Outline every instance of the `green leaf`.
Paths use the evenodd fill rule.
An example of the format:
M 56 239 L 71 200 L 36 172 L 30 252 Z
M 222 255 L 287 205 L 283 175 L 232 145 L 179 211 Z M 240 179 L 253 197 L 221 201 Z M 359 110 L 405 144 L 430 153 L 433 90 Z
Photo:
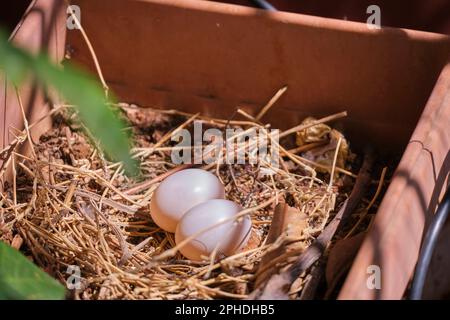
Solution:
M 62 69 L 51 63 L 45 55 L 32 56 L 27 52 L 10 44 L 0 31 L 0 68 L 3 68 L 10 80 L 17 85 L 23 80 L 28 72 L 34 75 L 43 85 L 53 87 L 70 103 L 76 106 L 79 111 L 80 119 L 99 142 L 106 155 L 113 160 L 122 162 L 127 173 L 133 175 L 137 174 L 137 164 L 131 157 L 129 152 L 131 145 L 130 140 L 124 130 L 125 124 L 108 105 L 112 100 L 105 97 L 102 87 L 92 78 L 85 73 L 69 65 Z
M 5 45 L 0 45 L 0 65 L 5 69 L 5 73 L 10 77 L 10 81 L 16 84 L 22 82 L 25 77 L 27 73 L 27 65 L 23 63 L 24 59 L 23 54 L 11 52 L 11 50 L 8 50 Z M 4 41 L 3 40 L 0 33 L 0 41 Z
M 60 300 L 65 298 L 65 289 L 61 284 L 39 268 L 19 252 L 8 245 L 0 241 L 0 299 L 22 299 L 33 300 L 37 299 L 48 300 Z

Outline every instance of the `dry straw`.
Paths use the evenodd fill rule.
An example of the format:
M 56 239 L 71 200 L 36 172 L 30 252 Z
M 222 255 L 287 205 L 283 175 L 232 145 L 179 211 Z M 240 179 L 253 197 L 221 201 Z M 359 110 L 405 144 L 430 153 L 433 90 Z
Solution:
M 284 156 L 294 161 L 291 169 L 273 168 L 269 162 L 262 162 L 257 165 L 233 165 L 231 172 L 227 166 L 216 163 L 208 169 L 224 181 L 228 198 L 242 204 L 245 209 L 239 216 L 249 214 L 253 222 L 252 238 L 247 248 L 230 257 L 217 257 L 200 262 L 188 261 L 176 251 L 183 243 L 175 245 L 173 235 L 162 231 L 150 220 L 149 205 L 153 191 L 164 177 L 185 167 L 171 164 L 170 153 L 174 147 L 168 138 L 147 147 L 138 142 L 148 138 L 145 132 L 134 132 L 137 145 L 133 153 L 142 163 L 143 180 L 139 181 L 126 177 L 120 163 L 107 163 L 104 167 L 99 153 L 82 132 L 67 119 L 73 119 L 73 109 L 69 106 L 61 106 L 47 115 L 61 119 L 51 131 L 43 136 L 36 145 L 30 139 L 28 123 L 12 144 L 3 150 L 6 155 L 5 161 L 13 170 L 13 183 L 1 193 L 3 230 L 20 235 L 36 263 L 64 282 L 69 278 L 68 266 L 80 267 L 82 279 L 80 289 L 74 291 L 73 298 L 86 299 L 179 299 L 246 298 L 253 287 L 257 267 L 262 255 L 271 248 L 265 244 L 274 205 L 280 198 L 288 198 L 299 211 L 310 216 L 308 227 L 295 239 L 285 239 L 291 243 L 296 241 L 306 248 L 324 227 L 334 206 L 335 189 L 328 187 L 328 183 L 319 179 L 312 166 L 301 157 L 283 148 L 280 157 Z M 190 127 L 194 118 L 212 127 L 223 128 L 226 124 L 246 130 L 265 126 L 255 121 L 230 121 L 174 112 L 120 105 L 126 115 L 130 112 L 159 114 L 172 121 L 173 117 L 182 115 L 186 121 L 162 133 L 164 138 L 171 132 Z M 33 152 L 28 156 L 18 154 L 17 147 L 27 142 Z M 244 150 L 247 158 L 252 142 L 243 141 L 235 150 Z M 289 256 L 299 252 L 292 252 L 280 260 L 289 263 Z M 263 169 L 276 172 L 272 175 L 262 175 Z M 265 131 L 270 142 L 275 143 L 269 133 Z

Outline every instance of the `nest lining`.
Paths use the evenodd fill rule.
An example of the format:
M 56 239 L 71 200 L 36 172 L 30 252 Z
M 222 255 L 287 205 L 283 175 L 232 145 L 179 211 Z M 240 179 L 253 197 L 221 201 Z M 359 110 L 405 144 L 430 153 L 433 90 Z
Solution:
M 134 155 L 141 163 L 142 176 L 137 179 L 127 178 L 120 163 L 113 163 L 106 160 L 83 131 L 72 108 L 64 106 L 52 113 L 54 128 L 42 136 L 36 144 L 29 142 L 33 150 L 30 156 L 23 156 L 14 151 L 10 153 L 13 170 L 13 183 L 6 186 L 2 195 L 3 209 L 2 214 L 3 226 L 2 237 L 19 234 L 36 263 L 65 284 L 69 277 L 68 266 L 78 266 L 81 272 L 81 285 L 71 292 L 74 299 L 207 299 L 222 298 L 245 299 L 253 289 L 261 257 L 275 246 L 295 243 L 283 256 L 278 268 L 288 264 L 320 234 L 337 205 L 339 193 L 329 174 L 318 174 L 311 162 L 281 147 L 280 166 L 273 175 L 263 175 L 261 170 L 274 170 L 269 163 L 235 165 L 213 164 L 200 166 L 217 175 L 225 185 L 227 199 L 237 202 L 250 214 L 253 224 L 251 237 L 246 247 L 231 257 L 213 256 L 202 262 L 189 261 L 177 252 L 173 234 L 162 231 L 152 221 L 149 213 L 151 196 L 163 177 L 178 169 L 171 161 L 170 152 L 174 146 L 168 137 L 177 127 L 191 128 L 194 119 L 209 127 L 223 129 L 228 126 L 236 128 L 265 127 L 253 119 L 242 121 L 215 119 L 173 111 L 166 111 L 119 104 L 129 122 L 135 144 Z M 308 218 L 306 226 L 294 239 L 280 238 L 272 245 L 265 244 L 275 204 L 283 199 Z M 300 294 L 305 274 L 294 283 L 296 294 Z M 340 172 L 351 175 L 345 168 L 339 168 Z

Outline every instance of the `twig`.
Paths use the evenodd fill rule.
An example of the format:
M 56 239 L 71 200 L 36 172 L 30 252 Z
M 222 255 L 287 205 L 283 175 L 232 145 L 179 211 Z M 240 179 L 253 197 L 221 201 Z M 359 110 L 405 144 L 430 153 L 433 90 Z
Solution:
M 279 137 L 280 139 L 284 137 L 293 133 L 307 129 L 316 125 L 336 120 L 347 116 L 347 111 L 342 111 L 344 112 L 337 113 L 317 120 L 307 124 L 301 124 L 292 128 L 282 132 Z
M 288 150 L 289 153 L 295 154 L 308 151 L 318 147 L 320 147 L 325 145 L 329 142 L 327 140 L 323 140 L 325 141 L 314 142 L 297 147 L 293 149 Z
M 381 192 L 385 178 L 386 173 L 387 171 L 387 167 L 384 167 L 382 171 L 381 176 L 379 180 L 378 186 L 376 191 L 370 202 L 364 210 L 363 212 L 360 216 L 358 221 L 357 222 L 348 233 L 344 238 L 345 239 L 349 238 L 354 232 L 367 215 L 370 209 L 373 205 L 377 199 Z
M 124 212 L 129 214 L 133 214 L 137 211 L 137 207 L 131 207 L 121 203 L 115 201 L 110 199 L 103 199 L 103 203 L 113 208 Z M 101 195 L 85 190 L 75 190 L 74 195 L 92 200 L 99 201 L 102 199 Z M 54 189 L 65 192 L 69 189 L 65 187 L 55 186 L 49 185 L 48 188 L 53 189 Z
M 134 185 L 133 187 L 124 191 L 123 193 L 127 195 L 132 195 L 140 192 L 146 189 L 147 189 L 154 184 L 159 182 L 165 179 L 169 176 L 179 171 L 190 168 L 194 166 L 193 164 L 183 164 L 172 169 L 150 180 L 142 182 L 142 183 Z
M 262 125 L 262 123 L 256 120 L 255 117 L 254 117 L 246 112 L 246 111 L 239 108 L 237 109 L 237 113 L 241 114 L 243 116 L 249 120 L 253 122 L 255 122 L 261 125 Z
M 156 148 L 160 146 L 168 140 L 177 133 L 188 125 L 196 119 L 199 115 L 199 113 L 197 113 L 192 116 L 182 124 L 174 130 L 164 135 L 152 148 Z
M 331 171 L 329 184 L 327 190 L 329 192 L 330 192 L 333 185 L 333 181 L 336 168 L 336 164 L 340 148 L 341 143 L 342 141 L 342 137 L 339 137 L 336 148 L 333 160 L 332 169 Z
M 261 110 L 255 118 L 256 121 L 259 121 L 267 112 L 278 100 L 285 92 L 287 90 L 287 86 L 285 86 L 277 91 L 277 92 L 269 101 Z
M 94 49 L 85 31 L 80 22 L 72 10 L 69 10 L 71 17 L 74 19 L 75 23 L 80 31 L 87 45 L 93 59 L 94 64 L 96 68 L 97 73 L 104 89 L 106 97 L 108 97 L 109 88 L 104 78 L 98 59 Z M 69 7 L 71 5 L 70 4 L 67 0 L 66 3 Z

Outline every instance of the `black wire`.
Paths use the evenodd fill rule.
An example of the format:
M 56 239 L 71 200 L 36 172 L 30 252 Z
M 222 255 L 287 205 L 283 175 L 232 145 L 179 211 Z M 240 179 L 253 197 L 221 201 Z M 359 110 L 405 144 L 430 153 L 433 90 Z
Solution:
M 424 285 L 432 256 L 440 233 L 446 221 L 450 211 L 450 187 L 448 187 L 443 199 L 440 204 L 428 230 L 425 237 L 420 254 L 416 268 L 411 290 L 410 295 L 410 300 L 417 300 L 421 299 Z
M 265 0 L 252 0 L 258 7 L 266 10 L 273 11 L 277 11 L 277 9 L 267 1 Z

